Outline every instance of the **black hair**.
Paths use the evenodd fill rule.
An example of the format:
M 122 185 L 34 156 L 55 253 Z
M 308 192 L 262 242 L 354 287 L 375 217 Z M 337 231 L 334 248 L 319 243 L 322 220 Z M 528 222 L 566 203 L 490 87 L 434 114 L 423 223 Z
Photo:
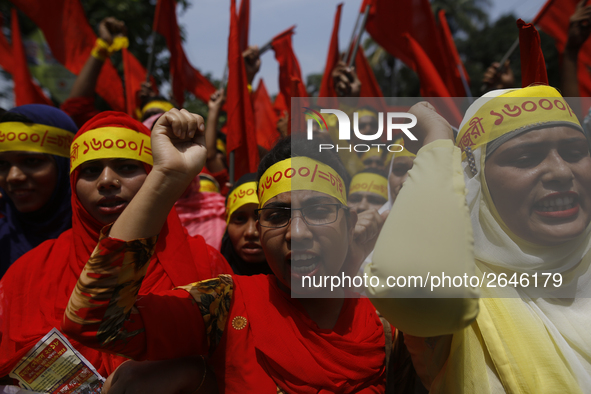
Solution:
M 24 115 L 18 113 L 12 112 L 4 112 L 0 117 L 0 123 L 7 122 L 12 122 L 31 123 L 36 123 L 31 120 L 31 119 Z
M 319 144 L 305 139 L 305 134 L 298 135 L 288 136 L 278 141 L 268 154 L 263 157 L 259 165 L 257 173 L 257 180 L 258 182 L 268 168 L 277 163 L 286 159 L 294 157 L 303 156 L 311 158 L 327 165 L 337 172 L 346 186 L 346 193 L 347 195 L 350 182 L 350 177 L 345 167 L 337 154 L 332 151 L 319 152 Z

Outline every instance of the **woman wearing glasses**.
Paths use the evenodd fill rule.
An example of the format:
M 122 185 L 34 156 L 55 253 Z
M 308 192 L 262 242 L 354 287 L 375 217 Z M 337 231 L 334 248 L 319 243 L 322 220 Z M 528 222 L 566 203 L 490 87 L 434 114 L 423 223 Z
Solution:
M 98 246 L 81 276 L 64 317 L 62 330 L 87 345 L 137 359 L 156 359 L 197 355 L 209 355 L 208 363 L 214 368 L 220 392 L 303 393 L 331 392 L 354 393 L 377 393 L 385 391 L 386 361 L 384 326 L 368 299 L 344 298 L 346 290 L 339 288 L 335 298 L 317 298 L 322 289 L 301 286 L 302 276 L 338 275 L 353 259 L 348 251 L 358 243 L 373 244 L 377 228 L 368 229 L 373 240 L 354 237 L 357 216 L 346 207 L 347 172 L 335 155 L 296 156 L 298 144 L 294 143 L 294 154 L 289 140 L 282 141 L 264 158 L 259 167 L 259 220 L 257 228 L 268 264 L 275 275 L 245 277 L 224 275 L 162 294 L 153 294 L 137 299 L 130 286 L 144 277 L 156 237 L 170 208 L 205 162 L 202 118 L 184 111 L 171 110 L 160 118 L 152 134 L 154 167 L 137 195 L 113 226 L 104 228 Z M 193 383 L 198 393 L 206 376 L 204 371 Z M 98 270 L 102 272 L 100 277 L 92 273 Z M 291 298 L 296 294 L 307 298 Z

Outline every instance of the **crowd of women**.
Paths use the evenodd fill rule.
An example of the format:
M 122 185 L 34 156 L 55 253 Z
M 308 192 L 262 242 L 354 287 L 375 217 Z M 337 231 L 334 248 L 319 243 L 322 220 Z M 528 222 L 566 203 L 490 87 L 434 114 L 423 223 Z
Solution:
M 56 327 L 105 380 L 102 393 L 583 393 L 591 391 L 591 338 L 589 330 L 591 275 L 591 157 L 578 106 L 569 104 L 556 89 L 545 85 L 493 90 L 471 103 L 459 125 L 451 125 L 429 102 L 420 102 L 407 109 L 418 120 L 411 132 L 417 139 L 405 138 L 403 151 L 342 154 L 318 150 L 318 142 L 330 139 L 330 132 L 311 143 L 299 129 L 278 140 L 261 160 L 257 171 L 229 184 L 225 147 L 216 123 L 223 103 L 223 89 L 211 97 L 207 120 L 145 90 L 138 120 L 120 112 L 96 112 L 91 96 L 102 61 L 92 54 L 62 110 L 44 105 L 26 105 L 8 110 L 0 116 L 0 375 L 2 386 L 27 385 L 14 370 Z M 339 276 L 342 272 L 379 278 L 361 289 L 340 287 L 327 298 L 322 289 L 300 286 L 302 277 Z M 423 276 L 427 274 L 483 278 L 481 285 L 408 287 L 383 286 L 390 278 Z M 378 126 L 378 112 L 366 106 L 358 111 L 360 133 L 369 134 Z M 354 70 L 339 67 L 334 84 L 354 82 Z M 505 286 L 483 281 L 490 276 L 520 279 Z M 294 176 L 313 169 L 332 181 Z M 560 275 L 560 284 L 543 282 L 544 274 Z M 257 68 L 256 48 L 245 54 Z M 122 27 L 110 20 L 111 32 Z

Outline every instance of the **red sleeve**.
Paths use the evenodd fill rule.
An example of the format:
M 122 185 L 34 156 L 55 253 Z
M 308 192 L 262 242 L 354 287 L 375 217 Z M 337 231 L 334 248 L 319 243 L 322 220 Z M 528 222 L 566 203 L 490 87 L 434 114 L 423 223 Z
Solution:
M 99 350 L 123 355 L 135 359 L 166 359 L 206 353 L 208 349 L 206 331 L 199 306 L 190 294 L 182 290 L 175 290 L 143 296 L 137 300 L 137 295 L 154 250 L 157 237 L 126 242 L 106 237 L 107 227 L 101 233 L 99 243 L 86 265 L 72 294 L 64 315 L 61 328 L 65 334 L 85 345 Z
M 234 274 L 233 270 L 222 254 L 215 248 L 208 244 L 207 245 L 212 272 L 214 278 L 221 274 Z

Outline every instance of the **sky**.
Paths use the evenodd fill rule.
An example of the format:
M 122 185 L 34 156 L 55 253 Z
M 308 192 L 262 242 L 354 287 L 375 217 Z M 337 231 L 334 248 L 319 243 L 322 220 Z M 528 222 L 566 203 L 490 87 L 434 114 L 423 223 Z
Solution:
M 303 77 L 313 73 L 323 73 L 336 7 L 340 2 L 344 2 L 341 18 L 339 37 L 340 48 L 344 49 L 349 42 L 362 0 L 251 0 L 250 27 L 249 44 L 261 47 L 274 36 L 293 25 L 297 25 L 293 39 L 294 50 L 299 61 Z M 229 26 L 229 0 L 191 0 L 192 6 L 179 16 L 179 23 L 184 26 L 186 35 L 185 51 L 193 66 L 204 72 L 211 72 L 214 78 L 221 79 L 226 61 Z M 492 22 L 503 14 L 513 13 L 528 23 L 547 0 L 491 0 L 491 5 L 487 11 Z M 278 93 L 278 65 L 274 58 L 273 50 L 262 55 L 262 64 L 261 69 L 254 82 L 253 89 L 258 85 L 258 78 L 262 77 L 271 95 Z M 519 32 L 515 29 L 516 38 Z
M 340 2 L 344 2 L 341 18 L 339 37 L 340 48 L 344 49 L 349 42 L 362 0 L 251 0 L 249 44 L 262 46 L 274 36 L 292 26 L 296 25 L 293 41 L 294 50 L 299 61 L 303 77 L 313 73 L 323 73 L 336 7 Z M 214 78 L 221 79 L 226 62 L 229 27 L 229 0 L 189 0 L 191 6 L 184 12 L 179 14 L 179 22 L 184 29 L 186 38 L 184 45 L 185 51 L 192 65 L 204 73 L 210 72 Z M 528 22 L 535 16 L 546 0 L 490 0 L 491 6 L 487 9 L 491 21 L 498 19 L 501 15 L 512 13 Z M 262 77 L 270 94 L 274 96 L 278 91 L 278 65 L 271 50 L 261 56 L 262 64 L 261 69 L 254 82 L 253 89 L 258 85 L 258 79 Z M 14 105 L 11 99 L 0 99 L 0 107 L 10 108 Z M 7 82 L 0 77 L 0 87 L 4 87 Z M 166 92 L 169 88 L 165 87 L 162 91 Z M 518 33 L 516 28 L 515 32 L 516 38 Z

